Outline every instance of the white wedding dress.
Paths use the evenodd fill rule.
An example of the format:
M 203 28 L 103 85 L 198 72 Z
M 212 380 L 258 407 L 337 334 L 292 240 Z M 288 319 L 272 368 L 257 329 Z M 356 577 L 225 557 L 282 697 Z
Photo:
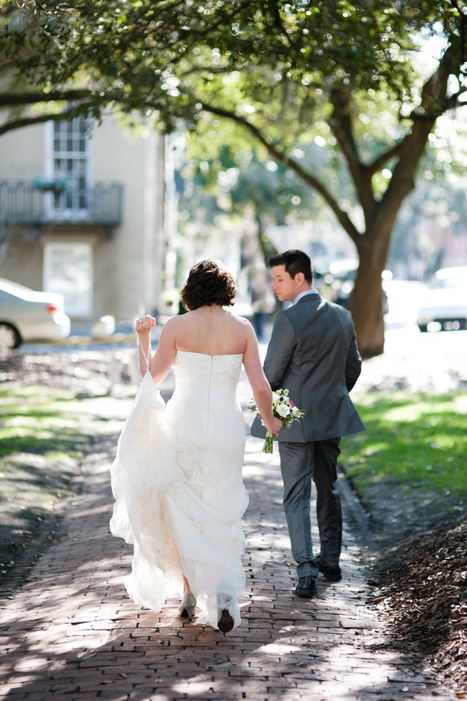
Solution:
M 171 399 L 165 404 L 149 372 L 145 374 L 119 440 L 116 458 L 111 469 L 112 492 L 116 501 L 110 523 L 111 533 L 134 545 L 132 572 L 125 580 L 126 590 L 135 603 L 159 612 L 168 596 L 183 596 L 182 572 L 186 576 L 198 603 L 197 622 L 217 627 L 219 609 L 228 608 L 236 626 L 240 623 L 239 600 L 244 588 L 244 574 L 241 558 L 244 551 L 244 535 L 240 521 L 249 501 L 241 476 L 245 443 L 245 426 L 242 412 L 235 395 L 243 358 L 241 354 L 213 356 L 194 352 L 177 351 L 174 367 L 176 388 Z

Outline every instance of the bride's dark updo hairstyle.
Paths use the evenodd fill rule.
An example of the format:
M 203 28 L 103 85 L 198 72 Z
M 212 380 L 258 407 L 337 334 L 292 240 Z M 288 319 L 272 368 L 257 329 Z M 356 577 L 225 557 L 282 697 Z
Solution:
M 185 284 L 181 291 L 181 299 L 184 306 L 189 312 L 205 305 L 210 306 L 214 304 L 222 306 L 231 306 L 234 304 L 233 300 L 236 294 L 236 284 L 230 272 L 212 259 L 206 259 L 193 266 L 189 274 Z

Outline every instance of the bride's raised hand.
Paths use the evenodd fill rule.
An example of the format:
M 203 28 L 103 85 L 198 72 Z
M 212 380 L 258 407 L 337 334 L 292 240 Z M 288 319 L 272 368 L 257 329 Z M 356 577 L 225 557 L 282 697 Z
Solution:
M 155 318 L 149 315 L 143 315 L 136 320 L 135 325 L 135 330 L 140 336 L 149 335 L 151 329 L 155 327 L 156 322 Z

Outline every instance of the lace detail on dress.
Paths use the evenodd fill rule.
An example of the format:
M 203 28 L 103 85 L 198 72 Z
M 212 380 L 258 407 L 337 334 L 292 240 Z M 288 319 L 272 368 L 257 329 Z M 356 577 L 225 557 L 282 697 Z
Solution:
M 177 462 L 184 475 L 186 480 L 194 491 L 200 496 L 202 495 L 204 478 L 203 469 L 206 463 L 207 444 L 194 446 L 192 442 L 187 441 L 178 437 L 175 446 L 175 454 Z

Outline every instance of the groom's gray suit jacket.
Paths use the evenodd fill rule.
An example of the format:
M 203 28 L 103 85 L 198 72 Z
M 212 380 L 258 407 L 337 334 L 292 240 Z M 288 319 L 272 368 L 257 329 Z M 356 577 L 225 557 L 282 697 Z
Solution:
M 361 371 L 361 358 L 358 352 L 354 327 L 350 314 L 346 309 L 326 301 L 317 293 L 313 292 L 304 296 L 294 305 L 278 313 L 275 319 L 264 365 L 264 370 L 273 390 L 289 388 L 289 398 L 306 413 L 301 422 L 294 421 L 288 429 L 280 431 L 278 440 L 288 442 L 311 442 L 339 437 L 364 430 L 364 426 L 348 394 L 354 385 Z M 251 428 L 252 436 L 265 437 L 265 430 L 257 416 Z

